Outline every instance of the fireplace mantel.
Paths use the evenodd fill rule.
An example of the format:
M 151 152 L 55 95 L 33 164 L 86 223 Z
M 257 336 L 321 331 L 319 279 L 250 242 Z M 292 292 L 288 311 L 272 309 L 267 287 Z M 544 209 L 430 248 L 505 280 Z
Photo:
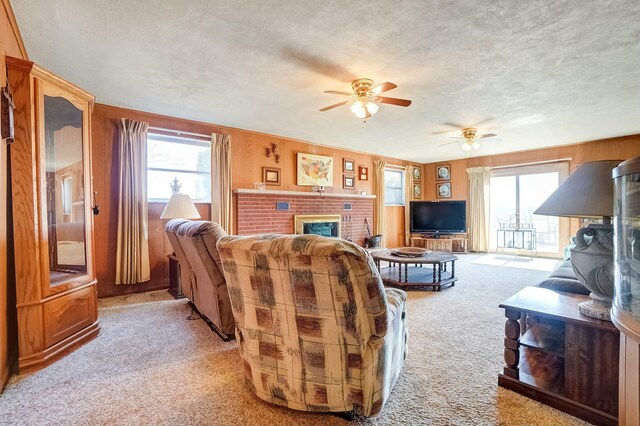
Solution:
M 353 193 L 329 193 L 325 192 L 321 193 L 308 191 L 297 191 L 275 190 L 242 189 L 237 189 L 232 192 L 239 194 L 266 195 L 300 196 L 325 197 L 351 198 L 376 199 L 376 195 L 365 195 Z

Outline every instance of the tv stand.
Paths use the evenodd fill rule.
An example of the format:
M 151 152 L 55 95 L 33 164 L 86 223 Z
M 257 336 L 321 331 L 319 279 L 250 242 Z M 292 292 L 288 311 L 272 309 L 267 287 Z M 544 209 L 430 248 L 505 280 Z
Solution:
M 421 247 L 429 250 L 460 253 L 467 253 L 467 233 L 449 234 L 444 234 L 436 233 L 434 234 L 424 234 L 420 236 L 412 236 L 410 240 L 412 247 Z

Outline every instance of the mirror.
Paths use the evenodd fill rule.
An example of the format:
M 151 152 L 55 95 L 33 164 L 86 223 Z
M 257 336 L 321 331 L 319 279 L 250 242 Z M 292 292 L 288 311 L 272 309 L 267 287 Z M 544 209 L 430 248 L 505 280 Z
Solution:
M 46 177 L 46 197 L 45 204 L 48 229 L 50 281 L 51 286 L 63 284 L 75 275 L 87 274 L 84 185 L 83 144 L 83 112 L 65 98 L 44 95 L 44 122 Z

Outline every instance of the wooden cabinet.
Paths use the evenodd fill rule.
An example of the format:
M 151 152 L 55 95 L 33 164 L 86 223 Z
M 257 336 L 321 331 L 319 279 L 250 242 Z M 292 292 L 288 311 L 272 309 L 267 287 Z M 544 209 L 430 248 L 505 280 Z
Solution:
M 536 287 L 527 287 L 500 305 L 504 309 L 506 317 L 504 347 L 505 366 L 498 380 L 499 385 L 598 425 L 616 425 L 618 412 L 619 332 L 611 322 L 594 319 L 578 313 L 578 303 L 589 300 L 588 296 L 558 292 Z
M 434 251 L 455 252 L 462 253 L 467 251 L 467 238 L 466 234 L 457 234 L 453 235 L 443 236 L 439 238 L 416 237 L 412 236 L 410 240 L 413 247 L 420 247 Z
M 99 334 L 96 283 L 93 261 L 92 174 L 91 167 L 90 120 L 94 97 L 88 93 L 30 62 L 7 57 L 8 77 L 14 93 L 15 111 L 15 136 L 11 151 L 11 176 L 19 351 L 19 369 L 23 372 L 43 367 Z

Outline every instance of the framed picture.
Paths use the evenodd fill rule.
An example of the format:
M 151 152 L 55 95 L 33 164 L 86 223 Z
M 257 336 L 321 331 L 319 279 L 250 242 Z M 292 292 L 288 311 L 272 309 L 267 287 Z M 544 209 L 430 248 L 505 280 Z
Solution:
M 262 167 L 262 181 L 267 185 L 281 186 L 280 172 L 280 168 L 266 167 Z
M 445 165 L 437 165 L 436 168 L 436 180 L 439 181 L 447 181 L 451 179 L 450 167 L 449 163 Z
M 420 199 L 422 194 L 422 188 L 421 184 L 414 184 L 413 187 L 413 199 Z
M 413 171 L 413 175 L 412 175 L 414 183 L 415 182 L 420 182 L 421 180 L 421 167 L 418 167 L 414 166 Z
M 343 172 L 346 173 L 355 173 L 355 160 L 351 159 L 344 158 L 343 161 Z
M 368 167 L 364 166 L 359 166 L 359 179 L 362 181 L 367 181 L 368 179 Z
M 437 183 L 436 186 L 436 190 L 437 198 L 450 198 L 452 197 L 451 186 L 451 182 L 445 182 L 443 183 Z
M 332 157 L 301 153 L 297 153 L 297 185 L 304 186 L 322 186 L 329 187 L 333 186 L 333 166 L 334 162 Z
M 349 175 L 343 175 L 343 188 L 346 189 L 355 189 L 355 176 Z

